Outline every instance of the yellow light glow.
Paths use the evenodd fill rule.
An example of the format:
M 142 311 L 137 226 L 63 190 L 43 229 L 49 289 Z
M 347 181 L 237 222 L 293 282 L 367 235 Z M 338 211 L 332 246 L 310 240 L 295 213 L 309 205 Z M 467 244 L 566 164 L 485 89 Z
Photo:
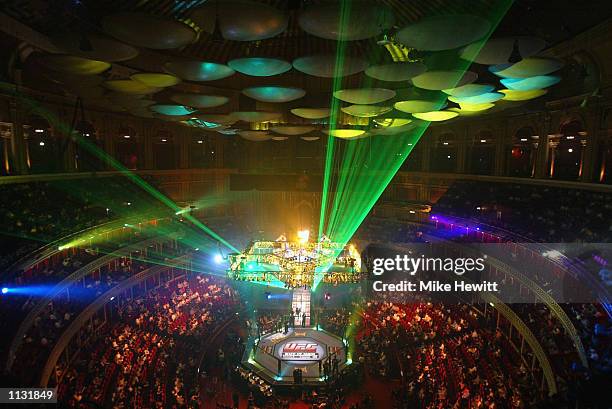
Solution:
M 307 243 L 309 239 L 309 234 L 310 234 L 309 230 L 305 229 L 307 230 L 301 230 L 297 232 L 298 240 L 301 243 Z
M 549 91 L 545 89 L 539 89 L 527 91 L 503 89 L 498 91 L 506 95 L 501 99 L 509 101 L 524 101 L 533 99 L 541 96 L 546 94 Z
M 340 108 L 346 114 L 358 117 L 367 118 L 378 116 L 388 112 L 393 108 L 385 106 L 365 105 L 353 105 L 349 106 Z
M 352 129 L 335 129 L 327 132 L 330 136 L 347 139 L 355 138 L 360 136 L 364 134 L 365 132 L 364 130 Z
M 469 104 L 461 103 L 460 105 L 461 109 L 459 110 L 463 111 L 472 112 L 477 112 L 487 110 L 495 106 L 495 104 L 491 103 L 473 104 Z
M 173 86 L 181 82 L 179 78 L 173 75 L 162 73 L 138 73 L 133 75 L 129 78 L 141 82 L 148 86 L 152 87 L 156 87 L 163 88 Z
M 430 111 L 432 112 L 414 113 L 412 114 L 415 118 L 427 121 L 433 122 L 449 120 L 458 116 L 458 112 L 446 111 Z

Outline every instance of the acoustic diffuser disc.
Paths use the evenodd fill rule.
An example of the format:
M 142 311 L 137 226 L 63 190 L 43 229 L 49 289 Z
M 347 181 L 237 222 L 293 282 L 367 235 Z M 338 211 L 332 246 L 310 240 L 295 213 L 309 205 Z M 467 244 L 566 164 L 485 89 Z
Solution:
M 228 62 L 228 66 L 236 71 L 246 75 L 261 77 L 272 76 L 284 73 L 291 69 L 292 65 L 288 62 L 283 60 L 270 58 L 253 57 L 251 58 L 245 58 L 235 59 Z
M 238 119 L 230 114 L 197 114 L 196 117 L 204 121 L 212 123 L 216 123 L 224 125 L 231 125 L 235 123 Z
M 259 111 L 241 111 L 230 113 L 231 117 L 237 120 L 245 122 L 265 122 L 272 121 L 278 119 L 282 117 L 282 113 Z
M 396 95 L 395 91 L 389 89 L 379 88 L 357 88 L 353 89 L 349 89 L 339 90 L 334 92 L 334 97 L 348 103 L 360 105 L 366 105 L 379 103 L 392 98 Z
M 181 93 L 171 95 L 170 99 L 174 102 L 184 105 L 199 108 L 208 108 L 217 107 L 226 104 L 230 99 L 224 96 L 208 95 L 197 94 Z
M 244 139 L 251 141 L 256 141 L 256 142 L 269 140 L 273 137 L 266 131 L 261 131 L 245 130 L 243 131 L 239 131 L 238 134 Z
M 164 115 L 173 116 L 180 116 L 189 115 L 196 111 L 188 107 L 181 105 L 175 105 L 157 104 L 159 105 L 154 105 L 149 108 L 153 111 Z
M 331 136 L 344 139 L 351 139 L 359 137 L 365 134 L 365 130 L 353 129 L 331 129 L 333 130 L 329 130 L 323 131 L 326 133 Z
M 291 87 L 269 86 L 260 86 L 258 87 L 252 87 L 242 90 L 243 94 L 258 101 L 274 103 L 282 103 L 292 101 L 303 97 L 306 93 L 303 89 Z
M 142 47 L 154 49 L 173 49 L 182 47 L 195 41 L 197 37 L 196 31 L 186 24 L 176 20 L 155 16 L 143 13 L 131 12 L 123 12 L 107 16 L 102 19 L 102 27 L 107 33 L 121 41 L 130 44 Z
M 458 112 L 448 111 L 434 111 L 430 112 L 416 113 L 412 114 L 415 118 L 431 122 L 443 121 L 448 120 L 454 118 L 458 116 Z
M 313 120 L 326 118 L 330 116 L 330 108 L 294 108 L 296 109 L 291 109 L 291 113 L 299 117 Z
M 346 107 L 342 107 L 341 110 L 346 114 L 358 117 L 366 118 L 375 117 L 386 113 L 392 110 L 392 107 L 387 106 L 367 105 L 351 105 Z
M 138 50 L 131 46 L 120 42 L 112 38 L 96 34 L 91 34 L 75 35 L 75 33 L 68 34 L 52 38 L 51 40 L 54 45 L 64 53 L 95 60 L 110 62 L 116 62 L 130 60 L 138 55 Z M 87 44 L 87 47 L 83 47 L 83 43 Z
M 236 0 L 218 0 L 206 2 L 203 6 L 196 9 L 191 13 L 190 18 L 207 33 L 213 34 L 217 20 L 223 38 L 234 41 L 256 41 L 274 37 L 286 30 L 288 22 L 286 15 L 278 9 L 259 2 Z
M 412 113 L 427 112 L 442 109 L 446 104 L 442 101 L 416 100 L 407 100 L 403 101 L 399 101 L 394 104 L 394 108 L 399 111 L 407 113 Z
M 461 15 L 443 15 L 425 18 L 407 26 L 399 31 L 396 36 L 398 41 L 408 47 L 426 51 L 437 51 L 454 49 L 469 44 L 482 38 L 489 31 L 491 24 L 483 18 L 471 15 L 459 14 Z
M 379 127 L 371 129 L 370 133 L 374 135 L 395 135 L 405 133 L 415 129 L 417 125 L 411 119 L 397 118 L 387 118 L 379 120 L 375 119 L 374 122 L 379 125 Z
M 364 71 L 369 77 L 383 81 L 396 81 L 396 82 L 408 80 L 427 71 L 427 67 L 423 64 L 419 62 L 396 62 L 396 63 L 381 65 L 371 66 Z
M 232 75 L 236 72 L 231 68 L 225 65 L 212 62 L 202 61 L 175 61 L 171 62 L 167 62 L 164 66 L 165 70 L 185 80 L 194 81 L 212 81 L 222 79 Z
M 276 126 L 269 129 L 272 130 L 271 131 L 278 134 L 291 136 L 300 135 L 306 134 L 316 129 L 312 126 Z
M 70 55 L 41 55 L 36 58 L 42 65 L 52 70 L 58 71 L 63 73 L 79 75 L 95 75 L 103 72 L 110 68 L 111 64 L 103 61 L 98 61 Z
M 316 136 L 303 136 L 299 138 L 305 141 L 315 141 L 320 139 L 320 137 Z
M 519 36 L 514 37 L 496 38 L 485 41 L 480 41 L 469 45 L 464 48 L 461 53 L 461 58 L 481 64 L 491 65 L 508 63 L 514 50 L 515 43 L 517 44 L 520 55 L 523 58 L 529 57 L 536 54 L 545 48 L 546 44 L 544 40 L 535 37 Z
M 163 88 L 173 86 L 181 82 L 181 80 L 177 77 L 173 75 L 161 73 L 137 73 L 131 75 L 130 78 L 137 81 L 141 82 L 148 86 L 155 87 Z
M 272 138 L 271 139 L 275 141 L 284 141 L 289 139 L 289 137 L 285 136 L 272 136 Z
M 162 90 L 162 88 L 155 87 L 151 87 L 139 81 L 131 80 L 113 80 L 105 81 L 104 84 L 105 87 L 113 91 L 122 93 L 127 94 L 142 95 L 151 94 L 158 92 Z
M 467 84 L 462 86 L 454 88 L 446 89 L 441 90 L 447 94 L 456 97 L 470 97 L 493 91 L 496 88 L 492 85 L 486 84 Z
M 474 82 L 477 78 L 477 74 L 470 71 L 452 70 L 442 70 L 438 71 L 429 71 L 413 78 L 412 79 L 413 84 L 417 87 L 429 90 L 440 90 L 459 87 Z
M 504 78 L 499 81 L 507 88 L 513 90 L 528 91 L 546 88 L 556 84 L 560 82 L 561 78 L 558 76 L 548 76 L 545 75 L 541 76 L 537 76 L 525 78 Z
M 506 95 L 501 99 L 508 101 L 524 101 L 529 100 L 545 95 L 548 91 L 545 89 L 539 89 L 527 91 L 503 89 L 498 91 Z
M 461 112 L 479 112 L 488 110 L 494 107 L 496 105 L 492 103 L 468 104 L 470 103 L 461 103 L 460 106 L 460 110 L 455 112 L 463 113 Z
M 308 7 L 300 13 L 298 23 L 304 31 L 315 36 L 326 39 L 346 41 L 361 40 L 371 38 L 392 27 L 395 21 L 393 10 L 381 4 L 361 4 L 353 2 L 352 6 L 344 8 L 341 1 L 334 4 L 318 4 Z M 343 18 L 348 21 L 344 24 Z
M 563 67 L 563 61 L 554 58 L 540 57 L 528 57 L 514 64 L 506 64 L 496 65 L 489 67 L 489 70 L 496 75 L 505 78 L 525 78 L 537 76 L 542 76 L 556 71 Z
M 363 71 L 368 67 L 368 63 L 364 60 L 362 58 L 346 56 L 340 69 L 336 70 L 336 57 L 333 53 L 327 55 L 318 55 L 302 57 L 298 58 L 293 61 L 293 67 L 297 70 L 306 74 L 314 76 L 326 78 L 341 77 L 356 74 Z
M 489 92 L 478 95 L 469 97 L 459 97 L 449 96 L 449 100 L 456 103 L 463 104 L 484 104 L 496 102 L 504 97 L 504 94 L 496 92 Z

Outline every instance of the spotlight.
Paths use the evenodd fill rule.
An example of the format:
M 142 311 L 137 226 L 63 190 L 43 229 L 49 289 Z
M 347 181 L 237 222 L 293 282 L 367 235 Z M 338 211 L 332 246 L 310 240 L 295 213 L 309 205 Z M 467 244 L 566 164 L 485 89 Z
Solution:
M 326 300 L 330 300 L 331 298 L 331 294 L 328 292 L 327 291 L 324 295 L 324 299 Z
M 272 294 L 269 292 L 265 292 L 266 299 L 269 300 L 272 298 Z
M 1 290 L 2 295 L 3 294 L 7 294 L 9 292 L 9 288 L 5 287 L 4 286 Z
M 215 263 L 219 264 L 222 263 L 223 259 L 223 258 L 220 254 L 216 254 L 214 257 L 214 259 Z

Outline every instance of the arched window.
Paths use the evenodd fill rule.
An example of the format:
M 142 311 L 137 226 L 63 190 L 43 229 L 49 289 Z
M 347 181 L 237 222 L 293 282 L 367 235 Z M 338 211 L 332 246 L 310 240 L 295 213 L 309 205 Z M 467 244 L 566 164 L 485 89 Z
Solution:
M 116 144 L 117 159 L 125 166 L 129 169 L 133 170 L 138 169 L 141 162 L 141 147 L 139 143 L 139 138 L 134 129 L 128 126 L 121 126 L 118 131 L 118 133 L 115 138 Z
M 584 156 L 584 147 L 586 143 L 586 133 L 581 122 L 577 120 L 573 120 L 562 125 L 559 134 L 552 137 L 549 144 L 550 154 L 549 153 L 550 176 L 556 179 L 569 180 L 576 180 L 582 176 L 582 167 Z
M 439 136 L 432 147 L 431 152 L 431 171 L 449 173 L 455 171 L 457 166 L 457 141 L 455 135 L 451 133 L 446 133 Z
M 65 139 L 56 138 L 47 120 L 39 116 L 31 116 L 24 128 L 24 135 L 26 142 L 26 160 L 31 173 L 41 173 L 58 172 L 64 170 L 63 153 L 67 147 Z
M 517 130 L 512 139 L 512 143 L 507 153 L 508 161 L 508 175 L 514 177 L 533 177 L 534 175 L 537 151 L 537 146 L 539 139 L 532 127 L 526 126 Z
M 176 139 L 172 133 L 167 130 L 160 130 L 153 139 L 153 145 L 154 169 L 174 169 L 178 168 L 179 148 Z
M 494 169 L 495 147 L 494 137 L 491 131 L 487 130 L 481 130 L 472 138 L 471 143 L 468 147 L 469 166 L 467 170 L 470 174 L 491 175 Z

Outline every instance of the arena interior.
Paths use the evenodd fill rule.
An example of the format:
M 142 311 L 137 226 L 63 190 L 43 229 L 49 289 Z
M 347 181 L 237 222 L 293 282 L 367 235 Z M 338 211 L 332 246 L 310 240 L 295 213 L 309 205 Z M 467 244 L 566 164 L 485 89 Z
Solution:
M 0 406 L 9 408 L 142 409 L 479 409 L 612 409 L 612 65 L 612 4 L 605 0 L 6 0 L 0 2 L 0 329 Z

